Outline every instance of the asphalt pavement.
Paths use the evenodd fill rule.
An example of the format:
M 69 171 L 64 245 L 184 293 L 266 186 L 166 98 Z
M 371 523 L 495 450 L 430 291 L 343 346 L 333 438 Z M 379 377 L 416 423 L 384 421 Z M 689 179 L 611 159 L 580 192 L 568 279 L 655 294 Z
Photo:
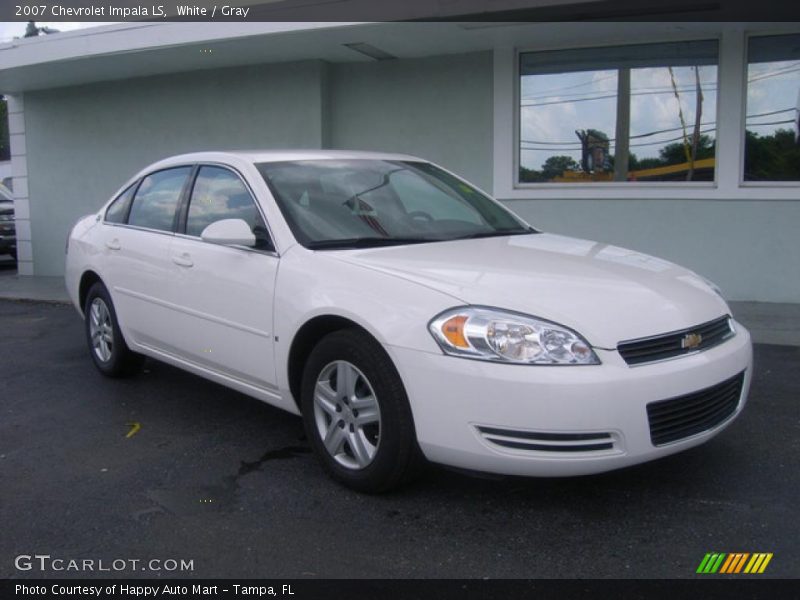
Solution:
M 756 345 L 756 369 L 749 405 L 738 421 L 709 443 L 679 455 L 609 474 L 569 479 L 477 478 L 434 466 L 415 484 L 390 495 L 368 496 L 349 491 L 327 478 L 310 453 L 298 418 L 159 362 L 147 361 L 144 373 L 127 380 L 107 380 L 94 369 L 86 350 L 80 317 L 70 306 L 0 301 L 0 577 L 172 577 L 395 578 L 692 577 L 706 552 L 774 552 L 765 576 L 800 577 L 800 347 Z M 63 559 L 146 561 L 111 572 L 18 570 L 15 557 L 37 554 Z M 138 567 L 150 560 L 193 561 L 189 571 L 154 571 Z

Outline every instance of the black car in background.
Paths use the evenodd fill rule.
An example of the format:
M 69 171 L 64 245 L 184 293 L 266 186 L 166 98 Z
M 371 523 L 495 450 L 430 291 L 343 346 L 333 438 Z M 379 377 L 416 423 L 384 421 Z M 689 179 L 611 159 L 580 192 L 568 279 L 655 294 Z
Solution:
M 0 255 L 11 255 L 16 261 L 17 255 L 16 234 L 14 216 L 14 207 L 12 195 L 5 186 L 0 185 Z

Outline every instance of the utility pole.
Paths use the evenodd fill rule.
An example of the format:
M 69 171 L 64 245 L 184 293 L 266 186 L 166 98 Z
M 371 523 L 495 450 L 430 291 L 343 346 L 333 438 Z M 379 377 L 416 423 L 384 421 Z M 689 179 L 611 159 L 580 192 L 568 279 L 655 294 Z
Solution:
M 617 108 L 614 165 L 614 181 L 627 181 L 629 168 L 629 150 L 631 87 L 629 68 L 620 68 L 618 73 Z
M 692 139 L 691 159 L 687 173 L 686 181 L 691 181 L 693 177 L 699 141 L 702 112 L 703 96 L 699 73 L 699 67 L 695 65 L 696 93 L 696 105 L 695 120 Z

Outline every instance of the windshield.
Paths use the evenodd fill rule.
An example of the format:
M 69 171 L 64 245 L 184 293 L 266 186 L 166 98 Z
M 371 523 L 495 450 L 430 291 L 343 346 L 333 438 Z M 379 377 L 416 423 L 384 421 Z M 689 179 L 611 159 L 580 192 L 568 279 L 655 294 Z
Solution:
M 457 178 L 428 163 L 366 159 L 325 159 L 262 163 L 256 165 L 270 188 L 296 238 L 304 246 L 314 249 L 330 249 L 443 241 L 468 238 L 533 233 L 532 229 L 485 195 Z

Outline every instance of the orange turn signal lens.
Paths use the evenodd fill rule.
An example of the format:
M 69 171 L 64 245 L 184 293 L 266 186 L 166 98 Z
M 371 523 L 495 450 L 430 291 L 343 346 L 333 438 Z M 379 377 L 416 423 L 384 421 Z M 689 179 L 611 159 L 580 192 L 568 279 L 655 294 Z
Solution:
M 470 346 L 465 336 L 464 330 L 468 317 L 461 315 L 457 315 L 444 322 L 441 326 L 441 331 L 444 336 L 453 346 L 461 348 L 469 348 Z

